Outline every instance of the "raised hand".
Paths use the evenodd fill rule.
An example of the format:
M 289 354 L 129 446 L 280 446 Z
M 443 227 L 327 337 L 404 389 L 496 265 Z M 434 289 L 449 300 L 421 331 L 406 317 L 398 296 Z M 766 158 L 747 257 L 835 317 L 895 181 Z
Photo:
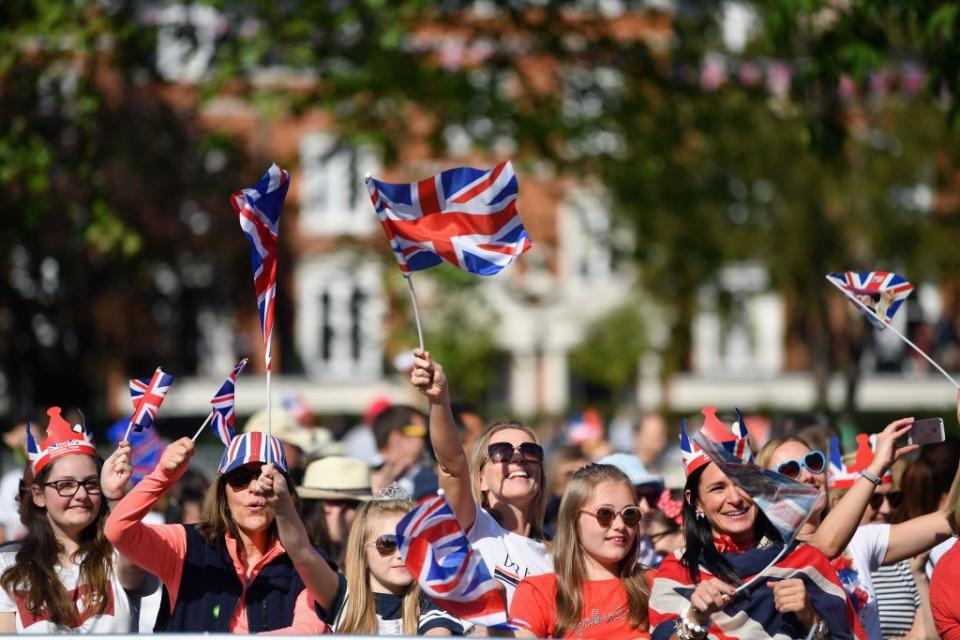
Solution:
M 251 491 L 266 498 L 268 506 L 274 509 L 278 516 L 290 515 L 291 511 L 295 514 L 295 508 L 285 476 L 271 463 L 262 465 L 260 475 L 251 486 Z
M 164 471 L 168 476 L 172 476 L 183 468 L 184 471 L 195 450 L 195 444 L 189 437 L 184 437 L 175 441 L 166 447 L 157 466 Z
M 416 349 L 414 353 L 414 367 L 410 375 L 411 383 L 433 403 L 447 396 L 447 381 L 442 367 L 431 358 L 429 352 Z
M 123 498 L 128 483 L 132 475 L 131 446 L 129 442 L 125 440 L 119 443 L 117 448 L 105 461 L 102 467 L 100 481 L 102 494 L 109 501 L 115 501 Z
M 914 421 L 913 416 L 897 420 L 891 423 L 881 432 L 876 436 L 874 450 L 874 458 L 867 471 L 879 478 L 900 458 L 918 449 L 920 445 L 909 445 L 904 447 L 896 448 L 896 443 L 898 439 L 906 435 L 910 430 Z

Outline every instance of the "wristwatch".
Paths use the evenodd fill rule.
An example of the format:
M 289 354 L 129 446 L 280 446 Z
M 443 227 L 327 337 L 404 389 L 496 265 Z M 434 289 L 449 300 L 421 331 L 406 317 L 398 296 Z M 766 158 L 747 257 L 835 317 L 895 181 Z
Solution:
M 860 475 L 872 483 L 876 488 L 882 483 L 881 478 L 874 475 L 868 471 L 864 470 L 860 471 Z

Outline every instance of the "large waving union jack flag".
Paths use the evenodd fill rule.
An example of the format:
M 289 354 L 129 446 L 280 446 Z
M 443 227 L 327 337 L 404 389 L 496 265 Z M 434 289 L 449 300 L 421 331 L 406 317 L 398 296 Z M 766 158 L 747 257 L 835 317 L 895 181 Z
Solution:
M 517 180 L 511 162 L 504 162 L 487 171 L 466 167 L 450 169 L 430 178 L 413 183 L 399 184 L 387 183 L 368 177 L 367 184 L 374 207 L 404 274 L 433 267 L 445 261 L 461 269 L 480 275 L 495 275 L 532 246 L 516 208 L 518 193 Z
M 236 378 L 248 363 L 248 358 L 243 358 L 232 370 L 228 377 L 210 401 L 212 409 L 212 426 L 224 445 L 229 446 L 235 434 L 235 388 Z
M 151 427 L 161 405 L 174 380 L 173 376 L 163 372 L 159 366 L 150 379 L 130 379 L 129 384 L 133 413 L 129 422 L 133 429 L 138 432 Z
M 290 182 L 290 174 L 273 163 L 254 187 L 238 191 L 231 196 L 231 203 L 239 218 L 241 227 L 250 242 L 254 281 L 265 352 L 265 367 L 269 372 L 271 364 L 271 346 L 277 278 L 277 257 L 279 222 Z
M 507 627 L 507 616 L 503 596 L 496 580 L 491 577 L 481 557 L 470 545 L 453 512 L 442 497 L 436 497 L 415 508 L 398 523 L 396 532 L 401 553 L 407 567 L 422 589 L 436 604 L 456 617 L 489 627 Z
M 894 316 L 913 289 L 912 284 L 901 275 L 891 272 L 848 272 L 827 273 L 827 279 L 855 304 L 875 327 L 882 330 L 893 321 Z M 873 313 L 866 312 L 864 306 Z

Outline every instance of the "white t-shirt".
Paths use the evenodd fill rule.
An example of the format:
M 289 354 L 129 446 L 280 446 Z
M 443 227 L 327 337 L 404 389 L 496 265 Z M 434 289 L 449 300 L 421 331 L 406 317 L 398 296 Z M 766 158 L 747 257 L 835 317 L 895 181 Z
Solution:
M 16 613 L 16 633 L 38 633 L 49 634 L 72 633 L 129 633 L 137 630 L 132 628 L 133 623 L 128 597 L 114 572 L 109 582 L 108 604 L 103 614 L 95 616 L 85 617 L 81 614 L 82 621 L 78 627 L 59 627 L 42 616 L 36 617 L 27 610 L 25 599 L 19 596 L 12 596 L 0 588 L 0 613 Z M 57 575 L 78 606 L 80 593 L 76 590 L 79 574 L 79 565 L 74 565 L 69 567 L 57 567 Z M 0 574 L 15 562 L 15 552 L 0 553 Z M 116 553 L 113 562 L 118 562 Z
M 871 573 L 880 567 L 886 554 L 889 540 L 890 524 L 868 524 L 858 528 L 847 549 L 852 561 L 852 569 L 857 572 L 858 585 L 867 592 L 868 600 L 858 613 L 870 640 L 882 640 L 882 634 L 877 601 L 871 577 Z M 845 588 L 849 594 L 851 590 L 846 583 Z
M 928 580 L 932 578 L 933 570 L 936 564 L 945 553 L 950 550 L 957 541 L 957 537 L 951 537 L 935 546 L 931 550 L 925 566 L 925 569 Z
M 506 530 L 488 512 L 477 505 L 476 519 L 467 536 L 471 546 L 479 552 L 492 576 L 502 582 L 506 586 L 507 602 L 509 606 L 518 583 L 525 577 L 554 572 L 552 558 L 543 543 Z
M 5 527 L 5 541 L 14 541 L 22 539 L 27 531 L 20 521 L 18 503 L 16 499 L 19 492 L 19 484 L 23 476 L 23 469 L 15 469 L 5 472 L 0 479 L 0 523 Z

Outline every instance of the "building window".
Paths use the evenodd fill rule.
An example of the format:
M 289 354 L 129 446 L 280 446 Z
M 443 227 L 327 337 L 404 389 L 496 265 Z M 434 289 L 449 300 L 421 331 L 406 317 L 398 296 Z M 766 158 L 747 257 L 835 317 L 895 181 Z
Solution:
M 195 83 L 203 79 L 209 67 L 215 51 L 217 35 L 225 29 L 226 23 L 216 10 L 208 6 L 193 4 L 188 5 L 174 4 L 147 12 L 147 21 L 157 24 L 157 70 L 164 79 L 173 82 Z
M 313 133 L 303 137 L 300 144 L 300 164 L 302 178 L 301 227 L 306 233 L 317 235 L 367 234 L 375 228 L 376 217 L 363 179 L 367 172 L 374 173 L 378 170 L 371 152 L 363 149 L 354 149 L 334 136 L 326 133 Z
M 580 189 L 571 194 L 566 200 L 561 209 L 560 222 L 560 257 L 562 261 L 562 278 L 581 284 L 606 280 L 610 276 L 612 267 L 611 226 L 608 204 L 602 194 L 594 190 Z
M 297 345 L 306 370 L 310 376 L 323 379 L 348 380 L 378 379 L 382 371 L 382 331 L 383 305 L 379 265 L 371 262 L 356 262 L 343 255 L 336 255 L 304 260 L 297 270 L 297 292 L 299 307 L 296 323 Z

